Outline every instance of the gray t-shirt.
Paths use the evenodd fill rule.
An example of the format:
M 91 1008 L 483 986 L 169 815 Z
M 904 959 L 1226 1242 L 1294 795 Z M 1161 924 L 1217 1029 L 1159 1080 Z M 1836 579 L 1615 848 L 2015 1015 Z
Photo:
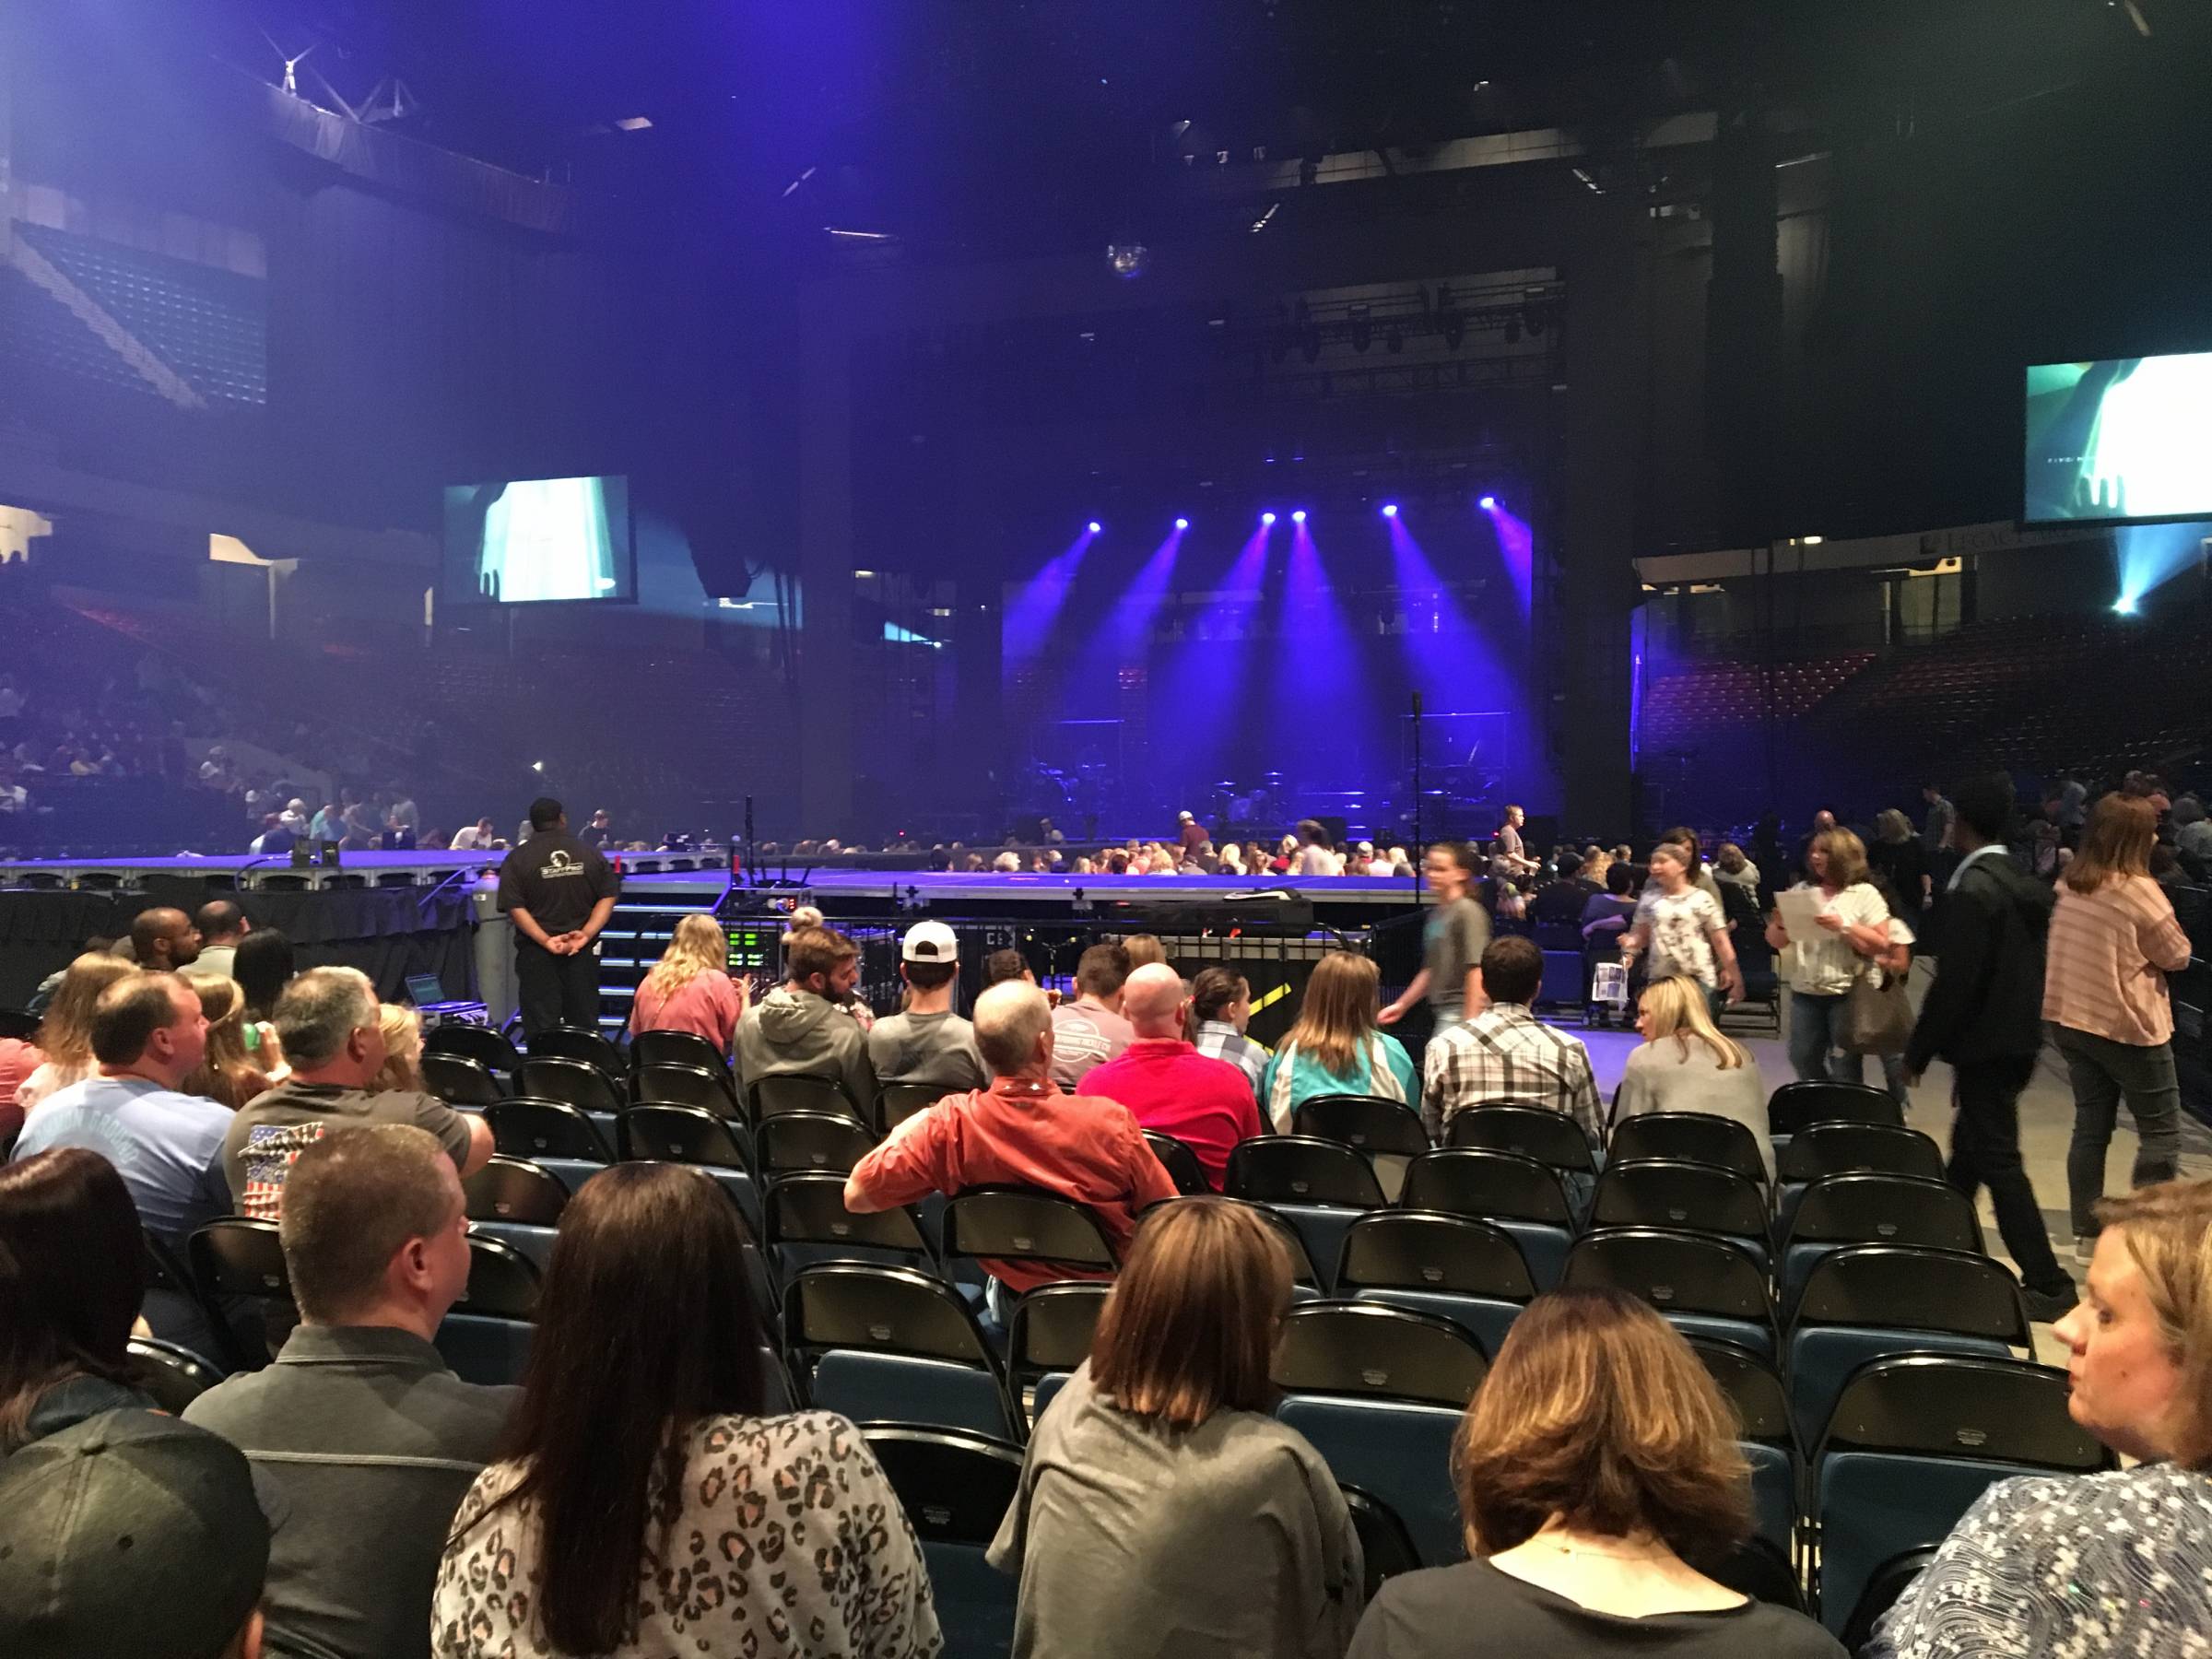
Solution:
M 949 1011 L 924 1014 L 900 1013 L 877 1020 L 868 1033 L 866 1047 L 879 1083 L 922 1083 L 943 1088 L 948 1092 L 982 1088 L 989 1082 L 970 1020 Z
M 279 1219 L 283 1186 L 294 1160 L 331 1125 L 412 1124 L 432 1133 L 459 1168 L 465 1162 L 472 1141 L 468 1119 L 430 1095 L 410 1090 L 365 1091 L 331 1085 L 288 1081 L 255 1098 L 231 1118 L 224 1143 L 223 1167 L 236 1213 L 270 1220 Z
M 1465 982 L 1468 972 L 1477 965 L 1492 935 L 1489 916 L 1474 898 L 1465 897 L 1433 907 L 1424 927 L 1424 966 L 1430 976 L 1427 997 L 1437 1017 L 1456 1020 L 1464 1015 Z
M 1184 1659 L 1339 1659 L 1359 1620 L 1363 1596 L 1363 1554 L 1342 1496 L 1325 1463 L 1303 1437 L 1263 1413 L 1224 1409 L 1194 1430 L 1177 1431 L 1116 1407 L 1092 1387 L 1086 1361 L 1054 1400 L 1031 1436 L 1018 1492 L 988 1554 L 991 1565 L 1019 1577 L 1014 1658 L 1114 1659 L 1135 1653 L 1174 1654 Z
M 441 1557 L 459 1502 L 496 1451 L 521 1389 L 472 1384 L 453 1376 L 433 1346 L 394 1328 L 303 1326 L 293 1331 L 274 1365 L 218 1384 L 186 1407 L 185 1420 L 229 1441 L 246 1453 L 273 1536 L 265 1604 L 270 1652 L 311 1659 L 389 1659 L 429 1653 L 431 1594 Z

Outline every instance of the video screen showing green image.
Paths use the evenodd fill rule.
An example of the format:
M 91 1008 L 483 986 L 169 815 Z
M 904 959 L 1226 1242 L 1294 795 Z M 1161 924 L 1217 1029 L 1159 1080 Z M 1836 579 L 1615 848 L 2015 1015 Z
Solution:
M 633 544 L 626 477 L 616 476 L 500 481 L 447 488 L 445 494 L 444 597 L 450 601 L 512 604 L 593 601 L 629 602 L 635 598 Z
M 2027 415 L 2023 520 L 2043 522 L 2212 517 L 2212 352 L 2029 366 L 2026 371 Z

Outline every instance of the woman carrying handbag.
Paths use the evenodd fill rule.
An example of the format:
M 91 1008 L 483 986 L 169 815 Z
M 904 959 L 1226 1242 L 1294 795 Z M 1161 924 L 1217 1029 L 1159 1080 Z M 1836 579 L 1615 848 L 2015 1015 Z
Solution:
M 1869 879 L 1865 847 L 1854 832 L 1838 827 L 1816 835 L 1807 851 L 1808 879 L 1793 890 L 1815 898 L 1819 937 L 1794 943 L 1777 913 L 1769 919 L 1766 938 L 1777 953 L 1777 969 L 1791 991 L 1790 1058 L 1798 1080 L 1864 1081 L 1861 1055 L 1871 1052 L 1881 1059 L 1886 1086 L 1901 1109 L 1910 1103 L 1902 1055 L 1912 1024 L 1903 988 L 1915 934 L 1903 919 L 1894 915 L 1880 888 Z

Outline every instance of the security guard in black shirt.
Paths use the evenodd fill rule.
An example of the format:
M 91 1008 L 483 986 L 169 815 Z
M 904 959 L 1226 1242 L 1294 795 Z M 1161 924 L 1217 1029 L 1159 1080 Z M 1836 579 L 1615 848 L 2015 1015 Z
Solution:
M 502 861 L 498 886 L 498 906 L 510 915 L 515 933 L 518 997 L 525 1040 L 561 1024 L 597 1030 L 599 1011 L 598 960 L 594 943 L 610 917 L 621 880 L 607 859 L 569 831 L 562 804 L 542 796 L 530 806 L 531 836 Z

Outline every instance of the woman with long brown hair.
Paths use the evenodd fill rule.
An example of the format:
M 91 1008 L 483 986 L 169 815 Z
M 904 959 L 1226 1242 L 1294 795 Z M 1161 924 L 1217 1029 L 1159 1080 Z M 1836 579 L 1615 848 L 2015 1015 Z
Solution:
M 1015 1658 L 1104 1659 L 1135 1653 L 1312 1659 L 1341 1654 L 1360 1613 L 1362 1550 L 1336 1482 L 1309 1441 L 1272 1417 L 1271 1357 L 1293 1290 L 1289 1255 L 1262 1215 L 1234 1201 L 1203 1197 L 1170 1201 L 1147 1213 L 1096 1328 L 1089 1357 L 1043 1414 L 1030 1442 L 1019 1488 L 989 1554 L 993 1565 L 1019 1576 Z
M 1397 1038 L 1378 1029 L 1380 973 L 1371 958 L 1335 950 L 1315 964 L 1303 994 L 1299 1017 L 1266 1065 L 1259 1090 L 1263 1115 L 1281 1133 L 1288 1133 L 1295 1108 L 1307 1098 L 1334 1093 L 1367 1095 L 1399 1100 L 1418 1110 L 1419 1083 L 1407 1053 Z
M 2077 1258 L 2087 1262 L 2098 1230 L 2095 1204 L 2103 1195 L 2107 1153 L 2124 1099 L 2139 1136 L 2132 1183 L 2138 1186 L 2173 1179 L 2179 1166 L 2180 1096 L 2171 1040 L 2173 1018 L 2166 975 L 2187 968 L 2193 952 L 2165 890 L 2147 872 L 2158 813 L 2147 799 L 2112 793 L 2092 807 L 2079 850 L 2060 881 L 2048 932 L 2042 1013 L 2067 1066 L 2077 1112 L 2066 1167 Z
M 92 1077 L 98 1065 L 91 1048 L 91 1015 L 100 996 L 106 989 L 136 971 L 132 963 L 104 952 L 87 952 L 72 960 L 42 1017 L 38 1041 L 46 1059 L 20 1084 L 16 1102 L 27 1114 L 53 1092 Z
M 684 1165 L 627 1163 L 585 1182 L 565 1208 L 543 1288 L 535 1339 L 504 1460 L 483 1471 L 457 1512 L 433 1597 L 432 1652 L 439 1659 L 672 1658 L 703 1651 L 900 1659 L 937 1654 L 942 1642 L 921 1550 L 886 1476 L 853 1424 L 829 1412 L 764 1417 L 759 1319 L 747 1296 L 743 1222 L 721 1188 Z M 701 1622 L 711 1617 L 718 1635 L 702 1651 Z
M 1908 974 L 1914 932 L 1901 917 L 1894 915 L 1881 888 L 1871 879 L 1865 843 L 1849 829 L 1832 828 L 1819 831 L 1809 841 L 1806 855 L 1807 879 L 1790 890 L 1815 901 L 1819 938 L 1794 942 L 1777 910 L 1767 923 L 1766 936 L 1790 991 L 1789 1055 L 1797 1080 L 1863 1081 L 1864 1057 L 1841 1050 L 1841 1024 L 1852 987 L 1863 973 L 1878 987 L 1884 974 Z M 1886 1082 L 1901 1107 L 1909 1102 L 1901 1053 L 1881 1056 Z
M 244 994 L 235 982 L 226 977 L 188 974 L 185 981 L 199 996 L 203 1017 L 207 1020 L 206 1045 L 202 1065 L 180 1084 L 179 1092 L 205 1097 L 237 1112 L 289 1071 L 281 1065 L 280 1053 L 273 1028 L 261 1032 L 259 1045 L 249 1054 L 244 1018 Z M 260 1063 L 276 1061 L 279 1076 L 272 1077 Z
M 1703 1653 L 1729 1659 L 1841 1659 L 1842 1647 L 1803 1615 L 1748 1599 L 1709 1578 L 1690 1563 L 1716 1564 L 1750 1532 L 1748 1471 L 1735 1446 L 1737 1419 L 1686 1340 L 1646 1304 L 1616 1288 L 1563 1290 L 1536 1298 L 1513 1324 L 1462 1420 L 1452 1465 L 1472 1560 L 1399 1575 L 1382 1587 L 1359 1627 L 1349 1659 L 1524 1659 L 1524 1655 Z

